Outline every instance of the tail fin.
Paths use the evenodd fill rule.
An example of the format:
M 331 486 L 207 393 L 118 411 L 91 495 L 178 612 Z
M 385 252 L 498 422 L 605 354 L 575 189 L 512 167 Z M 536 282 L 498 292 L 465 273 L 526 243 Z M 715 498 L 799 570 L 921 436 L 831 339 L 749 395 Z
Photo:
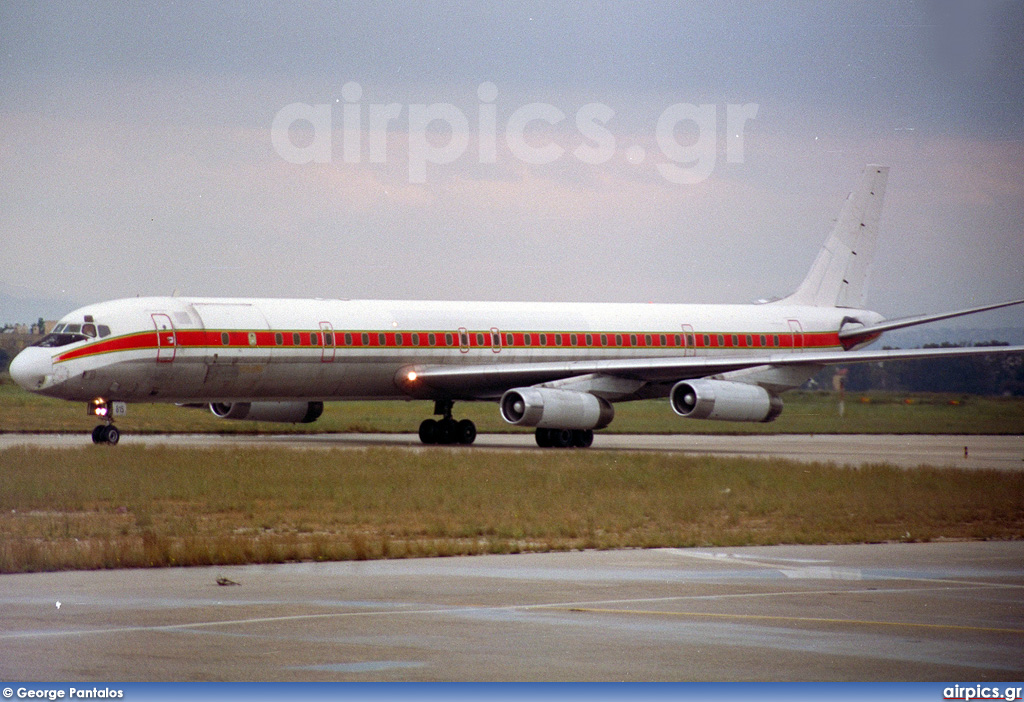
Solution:
M 869 164 L 865 168 L 858 186 L 848 197 L 831 233 L 805 279 L 794 293 L 780 302 L 786 304 L 795 304 L 825 307 L 849 307 L 860 308 L 864 306 L 868 273 L 875 251 L 880 217 L 889 167 Z

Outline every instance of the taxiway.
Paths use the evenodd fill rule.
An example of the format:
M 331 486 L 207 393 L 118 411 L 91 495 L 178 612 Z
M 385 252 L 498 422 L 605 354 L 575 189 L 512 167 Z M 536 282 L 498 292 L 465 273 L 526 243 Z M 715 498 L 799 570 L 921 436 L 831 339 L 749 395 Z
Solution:
M 1024 542 L 951 543 L 634 550 L 314 564 L 0 575 L 0 677 L 6 680 L 117 681 L 180 680 L 1021 680 L 1024 672 Z

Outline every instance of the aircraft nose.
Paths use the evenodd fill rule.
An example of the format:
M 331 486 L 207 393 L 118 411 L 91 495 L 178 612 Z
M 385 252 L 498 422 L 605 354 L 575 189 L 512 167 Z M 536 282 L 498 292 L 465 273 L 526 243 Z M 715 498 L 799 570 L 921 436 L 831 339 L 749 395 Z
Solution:
M 30 347 L 20 352 L 11 362 L 9 368 L 9 373 L 12 379 L 23 389 L 31 391 L 37 390 L 45 382 L 45 378 L 52 373 L 51 355 L 43 348 Z

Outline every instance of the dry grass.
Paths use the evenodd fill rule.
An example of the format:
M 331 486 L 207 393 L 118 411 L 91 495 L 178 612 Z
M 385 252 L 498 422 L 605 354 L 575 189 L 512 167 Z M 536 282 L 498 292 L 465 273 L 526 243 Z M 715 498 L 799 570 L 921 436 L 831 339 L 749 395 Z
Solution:
M 307 452 L 278 449 L 192 449 L 124 446 L 72 450 L 17 448 L 0 451 L 0 572 L 71 569 L 383 558 L 597 548 L 863 542 L 901 540 L 1024 538 L 1024 474 L 923 468 L 909 472 L 884 465 L 858 469 L 777 461 L 591 452 L 546 453 L 457 450 L 353 449 Z

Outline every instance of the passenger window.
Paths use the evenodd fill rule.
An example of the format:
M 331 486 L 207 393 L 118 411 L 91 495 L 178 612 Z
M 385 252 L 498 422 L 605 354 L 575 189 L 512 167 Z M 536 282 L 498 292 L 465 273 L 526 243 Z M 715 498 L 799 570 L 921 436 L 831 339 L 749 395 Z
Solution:
M 585 343 L 587 347 L 589 347 L 593 345 L 593 336 L 590 334 L 586 334 L 585 337 Z
M 378 337 L 378 345 L 381 346 L 386 346 L 386 338 L 385 334 L 379 332 Z
M 333 334 L 329 333 L 325 333 L 324 338 L 324 342 L 326 346 L 330 346 L 333 345 Z
M 292 342 L 294 346 L 298 346 L 301 345 L 301 338 L 299 333 L 293 333 L 292 336 Z
M 445 345 L 449 347 L 453 345 L 453 337 L 451 333 L 446 333 L 445 336 Z
M 572 334 L 570 337 L 570 341 L 572 346 L 577 346 L 578 342 L 578 338 L 576 334 Z
M 660 338 L 660 345 L 663 346 L 667 346 L 667 340 L 666 335 L 661 335 Z
M 630 334 L 630 342 L 631 346 L 636 346 L 637 344 L 637 336 L 636 334 L 632 334 L 631 336 Z
M 351 346 L 352 344 L 352 337 L 351 333 L 346 333 L 344 336 L 344 345 L 347 346 Z
M 310 333 L 310 345 L 314 346 L 318 346 L 319 344 L 319 338 L 318 334 L 314 333 Z
M 615 345 L 617 346 L 621 346 L 622 344 L 622 335 L 620 334 L 616 334 L 615 337 Z
M 283 345 L 283 334 L 279 333 L 275 333 L 275 339 L 276 345 L 280 346 Z
M 420 345 L 420 341 L 419 334 L 415 333 L 413 333 L 411 339 L 413 347 L 414 346 L 418 346 Z
M 367 333 L 363 333 L 361 336 L 362 345 L 365 346 L 369 346 L 369 336 Z
M 601 346 L 607 346 L 607 335 L 605 334 L 601 334 L 600 339 Z
M 221 342 L 223 346 L 228 346 L 230 341 L 230 338 L 228 333 L 226 332 L 222 332 L 221 337 Z
M 430 347 L 434 347 L 436 344 L 436 336 L 434 333 L 430 333 L 429 335 L 428 333 L 428 343 Z

